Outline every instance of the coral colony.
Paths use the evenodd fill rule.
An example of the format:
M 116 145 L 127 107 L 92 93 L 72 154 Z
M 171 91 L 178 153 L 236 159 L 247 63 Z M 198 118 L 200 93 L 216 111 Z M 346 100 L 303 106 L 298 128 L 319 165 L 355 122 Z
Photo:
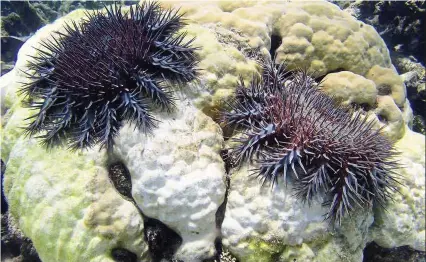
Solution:
M 235 99 L 229 103 L 230 111 L 223 112 L 222 121 L 227 125 L 233 126 L 243 133 L 233 139 L 236 145 L 230 151 L 231 161 L 236 165 L 240 165 L 245 161 L 256 161 L 260 167 L 253 173 L 264 182 L 269 182 L 273 186 L 281 176 L 286 184 L 291 178 L 297 196 L 310 203 L 315 195 L 325 193 L 326 199 L 323 204 L 330 207 L 325 219 L 340 223 L 342 218 L 357 206 L 362 208 L 374 203 L 383 205 L 396 188 L 397 182 L 393 170 L 397 164 L 391 160 L 396 153 L 391 142 L 382 135 L 379 130 L 372 129 L 373 122 L 352 109 L 335 105 L 333 99 L 319 91 L 314 80 L 305 71 L 286 72 L 284 66 L 262 61 L 263 75 L 259 77 L 254 77 L 248 86 L 241 80 L 237 88 Z
M 194 40 L 184 41 L 186 33 L 176 33 L 185 25 L 177 11 L 162 9 L 158 3 L 150 2 L 130 8 L 129 12 L 123 13 L 120 6 L 106 8 L 105 13 L 99 11 L 88 15 L 81 24 L 74 23 L 65 25 L 65 33 L 57 32 L 52 36 L 52 40 L 43 42 L 44 49 L 38 49 L 39 55 L 30 62 L 29 67 L 34 73 L 28 76 L 33 80 L 21 90 L 28 98 L 30 106 L 38 111 L 30 118 L 32 122 L 26 130 L 31 135 L 42 132 L 39 136 L 48 148 L 66 141 L 72 149 L 91 147 L 98 144 L 109 149 L 113 147 L 113 138 L 117 135 L 124 120 L 128 120 L 144 131 L 149 132 L 157 122 L 150 113 L 150 106 L 154 105 L 168 111 L 175 105 L 170 84 L 190 81 L 196 78 L 196 61 L 194 49 L 191 44 Z
M 90 14 L 79 24 L 74 23 L 65 25 L 65 33 L 57 32 L 50 41 L 45 41 L 38 57 L 34 57 L 29 66 L 33 74 L 28 74 L 32 81 L 21 90 L 28 98 L 29 106 L 37 110 L 26 130 L 31 135 L 42 132 L 39 136 L 45 145 L 49 147 L 66 142 L 71 149 L 91 147 L 98 144 L 111 150 L 113 141 L 125 119 L 132 122 L 144 132 L 148 132 L 157 124 L 150 112 L 151 105 L 168 111 L 175 105 L 170 85 L 187 82 L 196 78 L 196 68 L 195 48 L 191 46 L 192 40 L 184 41 L 186 34 L 177 32 L 185 25 L 177 11 L 162 9 L 158 3 L 152 2 L 132 7 L 125 14 L 116 6 Z M 287 72 L 283 65 L 262 61 L 263 76 L 254 77 L 248 86 L 241 80 L 237 88 L 235 99 L 229 103 L 230 111 L 222 113 L 222 122 L 243 132 L 234 141 L 236 145 L 231 150 L 231 160 L 239 166 L 246 161 L 256 161 L 260 167 L 254 173 L 264 182 L 275 184 L 281 176 L 285 182 L 292 180 L 297 196 L 310 203 L 316 194 L 325 194 L 324 205 L 330 206 L 326 218 L 340 224 L 342 218 L 357 207 L 364 208 L 376 203 L 383 206 L 397 186 L 396 174 L 392 170 L 398 165 L 391 159 L 396 153 L 391 142 L 382 135 L 380 130 L 373 130 L 373 122 L 351 108 L 335 105 L 334 100 L 319 91 L 314 80 L 304 71 Z

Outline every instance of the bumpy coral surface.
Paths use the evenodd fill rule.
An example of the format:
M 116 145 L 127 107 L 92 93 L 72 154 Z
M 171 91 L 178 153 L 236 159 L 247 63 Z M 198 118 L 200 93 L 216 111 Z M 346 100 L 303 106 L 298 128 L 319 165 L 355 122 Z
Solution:
M 384 67 L 391 67 L 390 58 L 385 44 L 375 30 L 370 26 L 358 21 L 332 4 L 324 1 L 261 2 L 251 1 L 242 1 L 237 4 L 229 2 L 202 1 L 195 3 L 186 3 L 166 2 L 166 5 L 179 6 L 189 20 L 192 25 L 187 28 L 189 35 L 203 34 L 199 40 L 204 42 L 203 38 L 208 36 L 208 44 L 200 50 L 202 60 L 200 66 L 206 70 L 208 92 L 215 97 L 227 93 L 227 89 L 234 87 L 236 83 L 230 85 L 229 80 L 240 74 L 245 76 L 256 69 L 252 64 L 243 65 L 246 59 L 254 53 L 265 54 L 269 51 L 276 52 L 278 56 L 278 62 L 286 61 L 292 68 L 301 67 L 307 67 L 323 75 L 334 70 L 347 70 L 364 76 L 372 66 L 377 65 Z M 205 102 L 212 105 L 216 102 L 214 98 Z M 218 47 L 217 42 L 222 43 Z
M 390 67 L 390 61 L 386 45 L 373 28 L 355 19 L 349 15 L 343 12 L 336 6 L 320 1 L 312 2 L 308 4 L 297 1 L 291 4 L 285 6 L 284 13 L 278 23 L 279 28 L 278 30 L 279 34 L 282 39 L 282 43 L 277 51 L 280 60 L 284 60 L 296 66 L 304 65 L 323 74 L 337 69 L 350 71 L 359 74 L 365 74 L 367 70 L 375 65 Z
M 242 261 L 293 261 L 293 259 L 304 261 L 361 261 L 363 248 L 367 242 L 368 228 L 374 220 L 370 212 L 353 215 L 352 218 L 342 224 L 342 228 L 336 232 L 330 230 L 328 222 L 324 221 L 323 213 L 327 212 L 327 208 L 321 206 L 322 198 L 316 198 L 309 207 L 292 196 L 296 193 L 290 186 L 286 187 L 282 177 L 278 178 L 278 182 L 272 191 L 270 187 L 260 187 L 257 179 L 249 177 L 251 167 L 245 166 L 232 173 L 232 182 L 224 221 L 222 225 L 223 243 L 230 252 L 238 257 Z
M 201 48 L 196 51 L 200 59 L 200 83 L 190 83 L 184 94 L 190 98 L 179 101 L 179 114 L 166 117 L 158 137 L 152 141 L 126 127 L 129 138 L 124 137 L 118 156 L 124 159 L 132 171 L 133 195 L 140 209 L 159 219 L 182 236 L 183 242 L 177 256 L 186 261 L 198 261 L 212 253 L 214 245 L 212 241 L 219 233 L 213 222 L 213 209 L 219 205 L 224 197 L 223 179 L 225 171 L 216 166 L 219 162 L 217 149 L 222 141 L 218 128 L 209 118 L 205 127 L 200 127 L 206 118 L 188 102 L 212 117 L 223 105 L 222 101 L 233 97 L 239 74 L 246 82 L 261 71 L 254 60 L 276 52 L 281 59 L 289 58 L 293 67 L 305 65 L 325 75 L 333 70 L 344 70 L 363 77 L 376 65 L 391 69 L 389 56 L 379 35 L 370 27 L 342 13 L 329 2 L 269 2 L 247 1 L 219 2 L 184 2 L 164 1 L 163 6 L 181 6 L 188 24 L 182 30 L 188 32 L 187 39 L 198 37 L 192 44 Z M 23 119 L 32 114 L 20 104 L 21 98 L 15 93 L 25 79 L 20 69 L 25 70 L 29 55 L 38 55 L 31 46 L 40 47 L 40 40 L 48 40 L 53 30 L 62 30 L 64 20 L 79 22 L 84 13 L 80 11 L 76 11 L 41 29 L 25 43 L 18 55 L 16 69 L 1 78 L 2 110 L 2 159 L 6 164 L 6 197 L 11 198 L 11 213 L 24 233 L 33 240 L 40 257 L 48 261 L 111 261 L 111 249 L 119 246 L 134 252 L 140 261 L 149 261 L 143 238 L 142 220 L 135 207 L 124 200 L 115 190 L 106 178 L 103 152 L 70 155 L 60 148 L 52 152 L 41 151 L 34 141 L 22 138 Z M 398 92 L 398 97 L 391 94 L 374 96 L 373 88 L 367 98 L 381 125 L 388 124 L 385 131 L 404 153 L 401 158 L 407 167 L 401 170 L 408 186 L 394 204 L 388 206 L 389 213 L 376 213 L 373 221 L 373 211 L 355 215 L 342 224 L 342 230 L 337 232 L 330 231 L 322 220 L 325 210 L 316 202 L 306 207 L 291 196 L 291 187 L 261 188 L 258 181 L 248 179 L 250 167 L 244 167 L 237 172 L 232 170 L 228 202 L 222 229 L 224 248 L 241 261 L 252 256 L 257 261 L 310 261 L 316 258 L 320 261 L 361 261 L 363 249 L 367 241 L 374 240 L 385 246 L 409 245 L 421 250 L 424 245 L 424 178 L 424 149 L 420 149 L 424 136 L 412 134 L 407 128 L 410 118 L 409 104 L 401 99 L 403 89 L 391 83 L 379 82 L 384 86 Z M 352 91 L 359 87 L 352 85 L 345 89 L 357 104 L 359 102 Z M 76 234 L 77 241 L 68 241 L 70 234 Z M 383 79 L 371 79 L 378 93 L 377 83 Z M 140 157 L 145 147 L 150 154 Z M 164 117 L 161 113 L 153 112 L 160 120 Z M 330 93 L 337 95 L 341 89 L 335 89 Z M 185 138 L 173 137 L 174 131 Z M 138 143 L 130 138 L 143 137 Z M 40 219 L 40 213 L 44 214 L 47 220 Z M 209 163 L 214 163 L 212 169 L 207 169 Z M 351 100 L 340 94 L 343 101 Z M 305 62 L 299 63 L 302 56 Z
M 321 213 L 328 211 L 320 205 L 322 199 L 317 199 L 309 206 L 302 204 L 293 197 L 294 192 L 290 186 L 285 187 L 281 177 L 273 191 L 268 187 L 261 188 L 258 181 L 254 177 L 250 178 L 251 170 L 256 167 L 244 166 L 238 170 L 233 172 L 225 219 L 222 225 L 223 243 L 232 253 L 244 261 L 277 261 L 291 261 L 295 259 L 305 261 L 362 261 L 362 250 L 367 242 L 374 240 L 384 247 L 392 247 L 408 245 L 418 250 L 424 250 L 425 244 L 425 226 L 424 218 L 425 203 L 424 192 L 425 188 L 424 157 L 424 136 L 408 130 L 402 139 L 397 142 L 396 147 L 403 154 L 397 159 L 404 167 L 398 170 L 406 186 L 400 188 L 401 194 L 395 194 L 395 201 L 390 201 L 386 207 L 387 211 L 370 211 L 355 215 L 343 222 L 341 229 L 335 231 L 331 230 L 323 220 Z
M 381 246 L 386 247 L 393 247 L 405 245 L 409 245 L 415 249 L 425 251 L 426 244 L 425 235 L 425 207 L 426 209 L 425 199 L 425 137 L 408 129 L 403 138 L 396 143 L 396 147 L 401 153 L 399 160 L 404 167 L 400 169 L 400 173 L 404 182 L 405 187 L 400 187 L 401 194 L 395 196 L 395 200 L 388 205 L 387 212 L 381 212 L 376 214 L 374 226 L 371 231 L 373 240 Z
M 222 133 L 219 126 L 201 112 L 185 103 L 178 105 L 175 113 L 170 116 L 163 114 L 158 116 L 162 121 L 153 135 L 147 137 L 130 126 L 125 126 L 116 141 L 116 155 L 125 162 L 132 177 L 132 194 L 138 206 L 147 216 L 158 219 L 177 232 L 184 239 L 176 255 L 176 258 L 186 261 L 200 261 L 215 254 L 214 240 L 218 235 L 216 229 L 216 212 L 219 206 L 223 202 L 225 193 L 224 164 L 219 154 L 223 141 Z
M 373 67 L 386 69 L 388 77 L 380 79 L 376 87 L 377 93 L 383 86 L 392 88 L 387 94 L 394 98 L 399 111 L 393 111 L 395 118 L 405 114 L 404 123 L 396 123 L 387 129 L 390 133 L 389 137 L 394 141 L 402 137 L 403 126 L 412 121 L 411 111 L 405 101 L 405 88 L 401 82 L 396 81 L 398 75 L 392 67 L 389 53 L 385 44 L 373 27 L 357 20 L 334 5 L 324 1 L 293 1 L 289 2 L 241 1 L 234 3 L 227 1 L 175 2 L 163 1 L 166 6 L 180 7 L 189 23 L 186 29 L 189 37 L 198 37 L 193 44 L 201 47 L 197 52 L 201 60 L 199 65 L 203 70 L 201 80 L 204 86 L 194 95 L 196 105 L 209 115 L 215 115 L 216 109 L 223 106 L 222 101 L 232 96 L 240 74 L 246 82 L 250 79 L 252 74 L 257 74 L 259 70 L 254 60 L 274 52 L 277 56 L 277 62 L 285 62 L 291 68 L 305 68 L 321 76 L 336 71 L 347 71 L 365 77 Z M 346 91 L 335 89 L 331 95 L 341 98 Z M 379 117 L 382 126 L 390 121 Z
M 40 147 L 35 139 L 26 139 L 21 136 L 16 142 L 9 156 L 7 163 L 7 174 L 5 180 L 5 191 L 10 208 L 10 212 L 17 222 L 18 226 L 26 236 L 31 239 L 42 261 L 114 261 L 110 254 L 114 248 L 124 248 L 134 253 L 142 260 L 149 258 L 147 251 L 147 246 L 143 239 L 143 221 L 136 207 L 130 202 L 123 199 L 117 192 L 108 178 L 108 173 L 105 167 L 105 155 L 95 152 L 71 154 L 65 149 L 55 149 L 48 155 L 44 149 Z
M 366 78 L 372 80 L 376 85 L 376 89 L 378 90 L 378 94 L 383 96 L 387 95 L 391 95 L 397 106 L 402 107 L 405 101 L 406 95 L 406 91 L 401 78 L 395 72 L 395 71 L 389 68 L 384 68 L 377 65 L 370 69 L 366 75 Z
M 406 125 L 411 125 L 413 116 L 409 102 L 406 98 L 406 94 L 405 87 L 402 83 L 400 76 L 397 75 L 394 70 L 383 68 L 375 65 L 369 72 L 366 77 L 347 71 L 327 74 L 321 83 L 320 87 L 322 91 L 335 98 L 336 100 L 345 105 L 352 105 L 364 108 L 364 110 L 370 110 L 374 112 L 377 120 L 377 127 L 382 127 L 385 135 L 393 141 L 396 141 L 404 135 Z
M 374 82 L 363 77 L 357 74 L 353 73 L 349 71 L 341 71 L 343 72 L 333 73 L 327 74 L 327 75 L 319 87 L 322 91 L 326 93 L 334 96 L 333 98 L 339 101 L 345 105 L 363 105 L 371 108 L 375 106 L 377 96 L 378 92 Z

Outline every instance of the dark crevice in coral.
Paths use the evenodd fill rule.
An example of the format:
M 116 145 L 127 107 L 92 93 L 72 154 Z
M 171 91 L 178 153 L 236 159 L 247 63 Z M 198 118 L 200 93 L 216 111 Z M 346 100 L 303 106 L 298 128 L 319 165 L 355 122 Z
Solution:
M 317 83 L 321 83 L 327 75 L 328 74 L 332 73 L 336 73 L 344 71 L 348 71 L 342 68 L 337 68 L 337 69 L 329 71 L 328 73 L 327 71 L 327 74 L 319 76 L 317 76 L 316 75 L 315 80 Z M 312 73 L 314 77 L 315 76 L 315 72 L 309 72 Z
M 229 154 L 229 150 L 227 149 L 222 149 L 220 153 L 221 157 L 224 162 L 224 164 L 225 170 L 228 175 L 230 174 L 230 171 L 233 166 L 230 155 Z
M 413 111 L 413 123 L 412 130 L 419 133 L 426 134 L 426 127 L 425 123 L 426 115 L 426 91 L 424 87 L 426 80 L 425 76 L 421 73 L 425 68 L 412 57 L 407 58 L 395 52 L 391 52 L 392 61 L 400 75 L 408 73 L 408 75 L 404 81 L 406 88 L 407 94 L 407 98 Z
M 392 91 L 390 86 L 388 85 L 380 85 L 378 86 L 377 87 L 378 95 L 384 96 L 387 95 L 391 95 Z
M 115 248 L 111 251 L 111 255 L 115 262 L 137 262 L 137 255 L 130 251 L 126 249 L 122 248 Z
M 18 52 L 21 47 L 25 42 L 28 38 L 29 37 L 25 37 L 5 36 L 1 36 L 1 42 L 2 48 L 1 57 L 3 62 L 7 63 L 16 61 Z
M 386 124 L 388 122 L 386 117 L 385 116 L 381 114 L 377 114 L 377 117 L 379 121 Z
M 426 121 L 423 119 L 426 119 L 418 114 L 414 114 L 413 119 L 413 123 L 412 130 L 415 132 L 423 134 L 426 134 L 425 125 L 426 127 Z
M 375 243 L 376 242 L 371 242 L 364 248 L 364 255 L 363 262 L 407 262 L 424 261 L 426 256 L 426 252 L 416 250 L 408 246 L 404 246 L 392 248 L 384 248 Z
M 226 180 L 226 185 L 227 183 L 225 194 L 225 198 L 223 202 L 219 207 L 215 214 L 216 226 L 219 229 L 221 229 L 221 226 L 224 220 L 226 208 L 228 191 L 229 187 L 229 177 L 227 177 Z
M 2 261 L 20 261 L 37 262 L 41 262 L 41 261 L 30 239 L 24 236 L 21 232 L 14 228 L 9 224 L 9 213 L 1 214 L 1 255 Z
M 271 37 L 271 44 L 270 53 L 271 57 L 275 57 L 276 51 L 281 44 L 282 43 L 282 39 L 281 36 L 274 34 L 272 34 Z
M 128 170 L 125 165 L 121 162 L 117 162 L 115 163 L 110 165 L 109 168 L 109 177 L 114 186 L 119 193 L 124 197 L 129 200 L 134 201 L 131 193 L 132 189 L 132 186 L 130 174 Z
M 352 104 L 351 102 L 351 106 L 352 108 L 361 109 L 366 112 L 367 112 L 373 109 L 373 106 L 369 104 L 365 103 L 358 104 L 353 102 Z
M 182 238 L 173 230 L 168 227 L 163 223 L 157 219 L 149 218 L 145 216 L 144 219 L 144 231 L 145 240 L 148 244 L 150 253 L 152 258 L 154 262 L 158 261 L 159 262 L 164 259 L 168 260 L 172 260 L 175 253 L 182 243 Z
M 216 261 L 220 261 L 220 255 L 221 255 L 223 251 L 221 231 L 221 227 L 225 217 L 225 214 L 227 203 L 230 187 L 230 173 L 229 173 L 232 167 L 232 164 L 229 157 L 227 149 L 222 149 L 220 153 L 221 156 L 223 161 L 224 161 L 224 165 L 226 173 L 226 178 L 225 182 L 226 186 L 225 197 L 223 202 L 219 207 L 215 215 L 216 221 L 216 226 L 217 228 L 220 233 L 219 235 L 215 240 L 216 255 L 212 258 L 207 260 L 202 261 L 205 262 Z
M 132 202 L 138 210 L 144 221 L 144 238 L 148 245 L 148 247 L 151 257 L 154 262 L 164 260 L 171 261 L 175 253 L 182 243 L 182 238 L 173 230 L 159 220 L 146 216 L 138 206 L 135 201 L 132 195 L 132 186 L 130 173 L 126 166 L 121 161 L 110 161 L 114 164 L 109 165 L 109 177 L 116 190 L 127 200 Z M 122 260 L 125 261 L 134 261 L 132 260 Z
M 235 128 L 231 126 L 222 126 L 221 124 L 221 127 L 223 135 L 225 141 L 229 140 L 232 136 L 235 130 Z

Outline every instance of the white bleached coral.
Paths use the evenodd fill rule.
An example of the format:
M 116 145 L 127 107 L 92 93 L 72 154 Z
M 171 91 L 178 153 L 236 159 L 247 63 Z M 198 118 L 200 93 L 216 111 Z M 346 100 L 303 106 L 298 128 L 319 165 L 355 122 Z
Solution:
M 177 232 L 182 237 L 183 242 L 175 257 L 187 261 L 198 261 L 213 256 L 215 252 L 214 241 L 218 234 L 215 221 L 217 209 L 224 200 L 225 190 L 224 171 L 224 164 L 219 154 L 223 141 L 222 133 L 218 125 L 200 111 L 186 103 L 179 103 L 176 111 L 171 115 L 163 114 L 157 118 L 163 120 L 154 131 L 152 136 L 146 136 L 130 126 L 124 126 L 116 140 L 115 149 L 118 157 L 122 159 L 130 171 L 132 178 L 132 194 L 138 206 L 147 216 L 158 219 Z
M 19 228 L 32 240 L 41 258 L 47 261 L 112 261 L 111 250 L 116 247 L 124 248 L 136 254 L 141 261 L 148 261 L 147 245 L 143 239 L 143 220 L 137 208 L 129 201 L 120 196 L 108 179 L 106 153 L 97 149 L 90 150 L 86 153 L 70 153 L 64 147 L 47 152 L 38 144 L 36 138 L 28 139 L 21 136 L 8 136 L 14 141 L 7 159 L 7 168 L 5 184 L 5 192 L 10 204 L 12 217 L 17 218 Z M 163 121 L 155 131 L 155 135 L 147 136 L 127 124 L 123 127 L 119 136 L 116 140 L 115 152 L 128 166 L 132 179 L 133 196 L 141 211 L 149 217 L 158 219 L 174 230 L 183 238 L 183 242 L 175 257 L 189 261 L 199 261 L 215 254 L 214 242 L 218 234 L 216 227 L 216 212 L 225 195 L 224 165 L 219 153 L 223 140 L 220 128 L 209 118 L 185 101 L 185 106 L 178 105 L 179 109 L 170 116 L 162 115 L 157 116 Z M 19 109 L 12 115 L 18 119 L 22 119 L 18 113 L 22 112 L 26 113 L 26 109 Z M 15 127 L 10 119 L 8 127 Z M 6 127 L 5 134 L 10 132 Z M 78 251 L 84 247 L 84 252 Z
M 286 187 L 281 177 L 273 190 L 269 187 L 261 187 L 259 181 L 249 174 L 249 166 L 245 165 L 243 167 L 233 172 L 224 221 L 222 225 L 223 243 L 226 248 L 241 261 L 278 261 L 274 259 L 280 257 L 280 261 L 308 261 L 314 259 L 321 261 L 341 261 L 345 257 L 352 261 L 360 261 L 362 257 L 362 251 L 367 241 L 368 228 L 373 221 L 372 213 L 357 214 L 344 222 L 341 229 L 334 231 L 327 221 L 323 221 L 327 208 L 321 206 L 321 198 L 315 201 L 309 206 L 293 196 L 294 192 L 290 184 Z
M 425 202 L 425 137 L 408 129 L 405 134 L 396 144 L 396 149 L 402 152 L 398 160 L 402 166 L 398 172 L 401 176 L 401 181 L 403 184 L 400 189 L 401 194 L 395 194 L 395 201 L 389 203 L 387 207 L 387 212 L 381 212 L 376 214 L 376 220 L 371 232 L 371 238 L 383 247 L 392 247 L 408 245 L 415 249 L 425 251 L 426 244 L 425 239 L 425 211 L 426 207 Z

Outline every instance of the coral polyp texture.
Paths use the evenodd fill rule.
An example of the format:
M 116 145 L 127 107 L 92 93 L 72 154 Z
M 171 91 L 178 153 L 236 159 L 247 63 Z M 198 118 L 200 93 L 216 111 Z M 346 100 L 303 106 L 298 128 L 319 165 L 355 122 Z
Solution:
M 44 41 L 39 51 L 40 55 L 33 57 L 29 64 L 31 82 L 21 90 L 28 98 L 30 106 L 38 112 L 32 116 L 27 131 L 30 135 L 42 132 L 39 136 L 48 147 L 53 146 L 66 141 L 71 148 L 87 148 L 98 144 L 109 149 L 113 147 L 113 140 L 125 120 L 132 122 L 142 130 L 147 132 L 156 126 L 156 121 L 151 114 L 152 106 L 158 107 L 164 110 L 171 110 L 174 105 L 172 85 L 187 82 L 196 78 L 196 68 L 197 62 L 194 54 L 195 48 L 191 46 L 193 40 L 184 40 L 186 33 L 178 33 L 184 24 L 176 9 L 162 9 L 158 3 L 151 2 L 129 7 L 129 12 L 122 12 L 121 7 L 113 6 L 105 8 L 105 12 L 99 11 L 92 14 L 87 13 L 86 18 L 79 24 L 74 22 L 66 24 L 63 32 L 55 32 L 50 40 Z
M 393 144 L 381 134 L 381 130 L 373 129 L 374 122 L 362 113 L 346 106 L 337 105 L 332 98 L 319 91 L 318 86 L 306 71 L 297 70 L 290 73 L 286 71 L 284 66 L 262 61 L 263 73 L 262 77 L 254 77 L 247 87 L 241 80 L 236 92 L 236 97 L 229 105 L 231 110 L 222 114 L 222 121 L 226 124 L 242 130 L 242 134 L 233 138 L 233 146 L 230 150 L 231 161 L 236 165 L 241 165 L 241 162 L 254 160 L 259 167 L 253 173 L 265 183 L 275 184 L 281 176 L 286 183 L 291 180 L 297 196 L 310 204 L 315 195 L 325 195 L 323 205 L 330 206 L 325 218 L 340 225 L 343 217 L 358 207 L 365 208 L 375 203 L 383 206 L 397 189 L 398 182 L 397 176 L 393 171 L 398 165 L 392 158 L 398 153 L 393 149 Z

